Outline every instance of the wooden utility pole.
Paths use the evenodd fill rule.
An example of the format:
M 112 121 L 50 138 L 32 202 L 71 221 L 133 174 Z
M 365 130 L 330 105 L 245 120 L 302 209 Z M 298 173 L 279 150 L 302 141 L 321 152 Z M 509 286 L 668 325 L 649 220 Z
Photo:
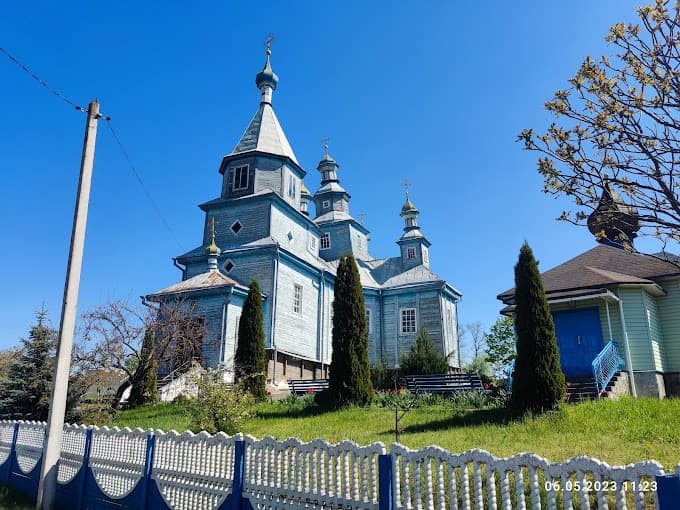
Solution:
M 58 462 L 61 450 L 72 349 L 86 228 L 98 120 L 100 116 L 98 102 L 92 101 L 88 107 L 78 188 L 76 201 L 64 293 L 57 350 L 57 356 L 50 399 L 49 414 L 46 439 L 36 506 L 37 510 L 49 510 L 53 507 L 56 493 Z

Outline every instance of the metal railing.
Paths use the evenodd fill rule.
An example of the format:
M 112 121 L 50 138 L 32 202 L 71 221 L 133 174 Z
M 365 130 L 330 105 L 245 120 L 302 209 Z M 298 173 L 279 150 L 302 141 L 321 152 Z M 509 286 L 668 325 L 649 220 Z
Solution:
M 608 384 L 616 373 L 625 367 L 625 363 L 619 352 L 617 345 L 614 341 L 609 341 L 603 349 L 592 362 L 592 367 L 598 399 L 606 389 Z

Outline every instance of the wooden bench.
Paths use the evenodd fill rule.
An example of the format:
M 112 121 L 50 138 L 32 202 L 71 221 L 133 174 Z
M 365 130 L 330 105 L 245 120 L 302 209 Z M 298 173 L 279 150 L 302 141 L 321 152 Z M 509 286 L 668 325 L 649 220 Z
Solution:
M 420 375 L 405 376 L 406 387 L 411 392 L 417 395 L 424 393 L 449 394 L 464 391 L 484 391 L 484 387 L 480 377 L 474 374 L 460 373 L 450 373 L 446 374 Z
M 328 389 L 329 385 L 328 379 L 311 379 L 307 380 L 303 379 L 289 379 L 288 383 L 291 393 L 297 395 L 304 395 L 310 393 L 316 393 Z

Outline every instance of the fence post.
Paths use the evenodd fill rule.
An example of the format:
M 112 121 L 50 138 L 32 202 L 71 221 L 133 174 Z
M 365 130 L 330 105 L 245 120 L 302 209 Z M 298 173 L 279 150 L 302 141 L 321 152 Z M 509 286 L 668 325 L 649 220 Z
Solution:
M 16 444 L 18 436 L 19 422 L 15 422 L 13 426 L 13 436 L 10 448 L 9 455 L 9 464 L 7 472 L 7 477 L 5 481 L 5 485 L 9 486 L 16 455 Z
M 378 459 L 379 463 L 379 489 L 378 496 L 379 510 L 393 510 L 393 469 L 392 456 L 389 454 L 381 454 Z
M 657 487 L 656 498 L 657 496 L 658 510 L 672 510 L 677 508 L 678 503 L 680 500 L 680 478 L 676 475 L 657 475 L 656 477 Z
M 147 437 L 144 472 L 141 482 L 142 485 L 140 493 L 140 508 L 149 508 L 148 504 L 150 488 L 152 481 L 151 476 L 153 460 L 153 456 L 155 448 L 155 436 L 152 430 L 150 430 Z
M 75 508 L 80 509 L 78 510 L 85 508 L 85 496 L 87 481 L 89 466 L 89 461 L 91 449 L 93 431 L 93 427 L 88 427 L 86 433 L 83 458 L 80 475 L 79 473 L 80 481 L 80 486 L 78 490 L 78 494 Z
M 242 503 L 242 494 L 243 486 L 244 468 L 245 446 L 245 441 L 241 440 L 236 440 L 234 443 L 235 448 L 234 453 L 234 468 L 230 510 L 240 510 Z

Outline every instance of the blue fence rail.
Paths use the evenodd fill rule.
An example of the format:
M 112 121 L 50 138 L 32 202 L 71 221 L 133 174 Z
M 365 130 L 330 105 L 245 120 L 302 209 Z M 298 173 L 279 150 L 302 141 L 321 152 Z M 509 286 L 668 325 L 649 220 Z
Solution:
M 620 354 L 616 343 L 610 340 L 603 349 L 592 362 L 592 369 L 598 397 L 599 399 L 616 373 L 624 368 L 625 364 L 623 359 Z
M 394 443 L 388 455 L 381 443 L 363 446 L 347 441 L 333 446 L 320 439 L 307 443 L 294 439 L 279 441 L 273 438 L 256 439 L 252 437 L 183 433 L 88 427 L 66 425 L 60 461 L 55 509 L 186 509 L 251 510 L 256 507 L 325 509 L 344 508 L 375 510 L 502 508 L 592 508 L 586 502 L 595 496 L 601 509 L 612 488 L 616 488 L 616 502 L 610 501 L 608 508 L 625 508 L 671 510 L 680 500 L 680 466 L 669 476 L 655 460 L 617 467 L 586 457 L 578 457 L 562 463 L 553 463 L 528 453 L 501 459 L 479 449 L 456 455 L 433 446 L 414 451 Z M 33 422 L 0 422 L 0 482 L 32 496 L 37 492 L 45 425 Z

